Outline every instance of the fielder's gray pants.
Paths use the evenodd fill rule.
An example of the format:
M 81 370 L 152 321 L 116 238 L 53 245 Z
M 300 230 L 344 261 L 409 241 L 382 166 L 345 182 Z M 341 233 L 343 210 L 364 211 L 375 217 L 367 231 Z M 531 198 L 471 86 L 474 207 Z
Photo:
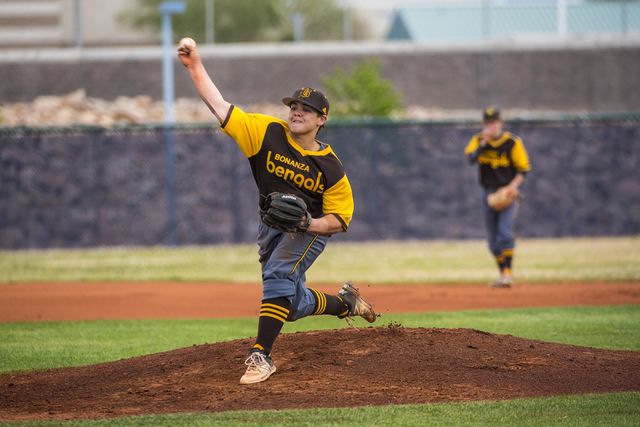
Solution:
M 497 211 L 488 206 L 487 199 L 487 195 L 495 192 L 496 190 L 483 189 L 482 194 L 482 207 L 485 219 L 486 230 L 488 234 L 487 239 L 488 245 L 490 250 L 495 257 L 501 256 L 503 249 L 515 249 L 515 240 L 512 232 L 515 218 L 514 217 L 516 203 L 513 203 L 508 207 L 501 211 Z

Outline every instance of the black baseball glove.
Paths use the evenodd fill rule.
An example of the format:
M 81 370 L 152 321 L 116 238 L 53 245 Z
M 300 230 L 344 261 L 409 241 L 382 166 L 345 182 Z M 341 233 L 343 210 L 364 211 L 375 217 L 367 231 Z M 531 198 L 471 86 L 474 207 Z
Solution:
M 293 194 L 273 192 L 269 194 L 266 198 L 265 208 L 259 212 L 263 222 L 270 227 L 284 232 L 293 233 L 303 233 L 307 231 L 311 221 L 311 216 L 307 210 L 307 206 L 303 199 Z

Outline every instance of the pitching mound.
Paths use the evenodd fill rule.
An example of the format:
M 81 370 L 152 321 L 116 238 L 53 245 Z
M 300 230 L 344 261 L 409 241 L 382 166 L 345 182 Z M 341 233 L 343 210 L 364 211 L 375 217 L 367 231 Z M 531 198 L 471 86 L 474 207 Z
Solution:
M 640 352 L 605 350 L 552 343 L 466 329 L 406 328 L 393 326 L 283 334 L 277 340 L 274 355 L 277 372 L 266 382 L 248 386 L 239 385 L 239 380 L 245 369 L 244 361 L 254 338 L 195 346 L 103 364 L 0 377 L 0 420 L 96 419 L 151 414 L 332 407 L 494 400 L 589 393 L 640 391 Z

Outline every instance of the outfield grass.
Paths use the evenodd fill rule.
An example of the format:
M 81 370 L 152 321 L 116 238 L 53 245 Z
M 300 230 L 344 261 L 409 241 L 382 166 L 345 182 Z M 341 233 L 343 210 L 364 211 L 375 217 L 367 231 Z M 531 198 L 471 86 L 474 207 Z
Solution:
M 0 252 L 0 283 L 9 283 L 39 281 L 210 281 L 259 282 L 260 272 L 256 245 L 242 245 L 169 248 L 164 247 L 144 248 L 107 248 L 84 250 L 36 250 Z M 308 281 L 318 283 L 343 282 L 351 279 L 356 282 L 385 283 L 483 282 L 495 279 L 496 268 L 484 241 L 480 240 L 459 241 L 420 241 L 398 242 L 394 241 L 362 243 L 332 242 L 307 274 Z M 585 280 L 640 280 L 640 237 L 617 238 L 525 239 L 517 239 L 515 262 L 516 279 L 530 281 Z

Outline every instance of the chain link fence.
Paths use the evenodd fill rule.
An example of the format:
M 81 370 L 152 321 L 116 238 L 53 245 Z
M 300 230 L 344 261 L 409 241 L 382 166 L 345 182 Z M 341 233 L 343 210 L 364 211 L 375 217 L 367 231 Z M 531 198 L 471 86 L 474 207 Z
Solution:
M 570 0 L 546 1 L 495 1 L 485 0 L 477 2 L 406 5 L 400 7 L 388 32 L 387 38 L 427 43 L 442 42 L 467 42 L 488 39 L 531 39 L 532 37 L 604 35 L 614 35 L 627 36 L 638 33 L 640 29 L 640 2 L 636 0 L 608 1 L 574 1 Z
M 259 197 L 248 162 L 234 142 L 216 127 L 200 126 L 105 128 L 44 129 L 0 128 L 0 249 L 61 248 L 80 247 L 225 244 L 253 242 L 257 233 Z M 481 123 L 456 121 L 432 123 L 334 120 L 318 137 L 331 145 L 342 161 L 353 188 L 356 209 L 348 233 L 333 237 L 345 241 L 485 238 L 476 166 L 467 165 L 462 151 Z M 640 114 L 543 120 L 513 120 L 504 127 L 522 138 L 530 156 L 532 167 L 523 185 L 524 200 L 519 207 L 515 233 L 523 237 L 603 236 L 638 235 L 640 227 Z
M 482 39 L 512 37 L 530 37 L 534 35 L 636 35 L 640 29 L 640 0 L 600 1 L 558 0 L 470 0 L 466 1 L 400 0 L 338 0 L 332 6 L 343 11 L 342 40 L 370 40 L 407 39 L 416 42 L 476 41 Z M 160 32 L 131 27 L 124 22 L 135 8 L 137 2 L 126 0 L 0 0 L 0 48 L 13 49 L 17 47 L 87 47 L 161 45 Z M 186 9 L 199 6 L 203 12 L 197 25 L 206 27 L 206 39 L 197 39 L 198 43 L 213 43 L 215 38 L 214 17 L 219 6 L 215 0 L 189 0 Z M 313 22 L 309 18 L 301 26 L 297 40 L 309 40 Z M 325 33 L 331 41 L 337 34 Z

